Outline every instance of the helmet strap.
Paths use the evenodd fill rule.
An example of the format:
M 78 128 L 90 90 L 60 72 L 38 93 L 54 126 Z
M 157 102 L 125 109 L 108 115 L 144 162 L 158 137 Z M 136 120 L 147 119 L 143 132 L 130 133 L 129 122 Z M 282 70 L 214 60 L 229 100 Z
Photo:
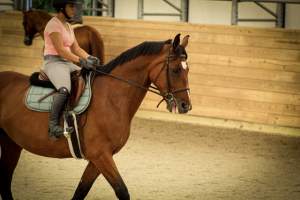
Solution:
M 72 18 L 69 16 L 68 15 L 66 12 L 65 7 L 62 9 L 61 10 L 61 11 L 65 17 L 66 19 L 70 20 Z

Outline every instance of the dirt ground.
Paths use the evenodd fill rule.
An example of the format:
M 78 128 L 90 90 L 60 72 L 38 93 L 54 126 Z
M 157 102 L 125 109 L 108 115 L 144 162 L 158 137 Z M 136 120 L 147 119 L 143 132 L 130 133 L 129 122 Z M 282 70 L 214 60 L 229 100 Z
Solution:
M 132 200 L 215 200 L 219 199 L 226 200 L 300 200 L 300 137 L 291 137 L 266 134 L 229 129 L 224 129 L 169 122 L 164 122 L 135 118 L 132 127 L 131 135 L 128 142 L 120 153 L 114 157 L 131 195 Z M 60 200 L 71 199 L 86 164 L 86 161 L 71 159 L 55 159 L 40 157 L 24 151 L 15 173 L 12 187 L 15 199 L 20 200 Z M 106 200 L 116 199 L 113 191 L 103 177 L 99 177 L 88 195 L 87 200 L 94 200 L 99 199 Z

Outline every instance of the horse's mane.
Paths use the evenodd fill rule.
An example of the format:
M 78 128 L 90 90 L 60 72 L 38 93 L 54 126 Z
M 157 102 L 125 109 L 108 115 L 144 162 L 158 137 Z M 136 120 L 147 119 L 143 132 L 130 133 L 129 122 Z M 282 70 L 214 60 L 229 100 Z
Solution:
M 140 56 L 152 55 L 160 53 L 160 52 L 165 44 L 171 44 L 171 39 L 164 41 L 147 41 L 140 44 L 130 49 L 129 49 L 122 53 L 114 59 L 109 62 L 99 69 L 99 70 L 103 71 L 107 73 L 111 72 L 113 69 L 119 65 L 123 64 L 132 60 Z

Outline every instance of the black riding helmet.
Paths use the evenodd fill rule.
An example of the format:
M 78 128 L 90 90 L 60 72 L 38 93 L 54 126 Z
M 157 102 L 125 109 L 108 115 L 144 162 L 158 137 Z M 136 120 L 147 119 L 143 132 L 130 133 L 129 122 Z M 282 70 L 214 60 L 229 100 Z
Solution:
M 59 12 L 61 11 L 65 16 L 68 19 L 72 18 L 68 16 L 65 10 L 65 6 L 68 4 L 82 4 L 82 0 L 53 0 L 53 6 L 56 11 Z

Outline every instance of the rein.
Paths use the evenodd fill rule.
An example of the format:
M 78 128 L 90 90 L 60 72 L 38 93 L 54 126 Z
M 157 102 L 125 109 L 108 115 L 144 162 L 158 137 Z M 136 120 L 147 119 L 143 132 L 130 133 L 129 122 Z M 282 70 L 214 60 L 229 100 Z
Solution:
M 148 89 L 147 87 L 141 85 L 141 84 L 135 82 L 135 81 L 124 79 L 122 78 L 100 70 L 94 69 L 94 71 L 98 73 L 103 75 L 108 76 L 115 79 L 126 83 L 130 85 L 134 86 L 143 90 L 151 92 L 162 97 L 162 100 L 158 103 L 157 107 L 157 109 L 164 100 L 165 102 L 166 100 L 167 104 L 171 104 L 174 102 L 176 106 L 176 99 L 174 96 L 175 92 L 176 93 L 182 92 L 190 90 L 189 88 L 185 88 L 179 89 L 173 91 L 171 90 L 171 86 L 169 74 L 169 68 L 170 58 L 172 58 L 175 56 L 170 55 L 170 50 L 164 65 L 156 77 L 154 82 L 156 82 L 156 81 L 165 67 L 167 67 L 167 72 L 166 74 L 168 91 L 163 94 L 161 94 L 158 88 L 150 85 Z M 97 67 L 103 67 L 100 65 L 94 65 Z
M 128 84 L 139 88 L 144 90 L 149 91 L 163 97 L 162 93 L 161 95 L 158 88 L 156 87 L 154 87 L 150 85 L 150 89 L 141 85 L 140 84 L 135 82 L 131 80 L 124 79 L 120 77 L 110 74 L 100 70 L 94 69 L 95 72 L 102 74 L 106 76 L 108 76 L 120 81 L 124 82 Z M 99 67 L 101 67 L 100 65 Z

